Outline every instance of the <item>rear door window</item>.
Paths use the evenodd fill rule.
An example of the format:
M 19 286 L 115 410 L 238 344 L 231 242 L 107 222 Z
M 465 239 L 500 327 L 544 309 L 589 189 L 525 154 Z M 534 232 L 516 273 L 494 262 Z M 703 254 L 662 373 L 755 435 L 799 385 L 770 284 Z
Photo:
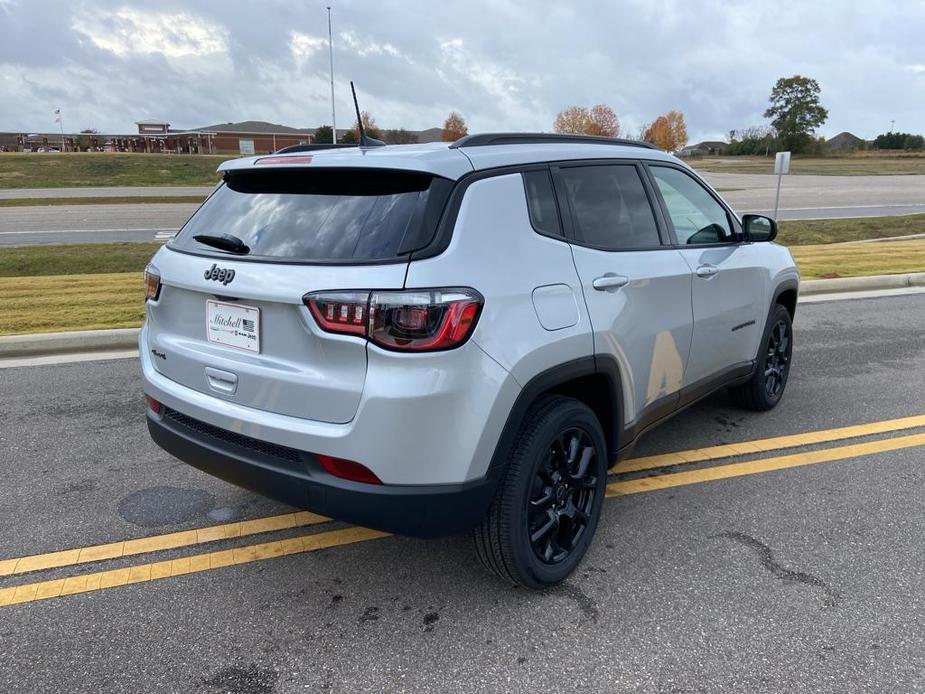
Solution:
M 633 165 L 592 165 L 560 168 L 559 174 L 570 209 L 577 241 L 602 250 L 632 250 L 658 247 L 661 242 L 653 211 L 637 168 Z
M 322 169 L 308 171 L 300 170 L 230 172 L 223 184 L 191 218 L 171 243 L 171 248 L 209 255 L 223 256 L 228 253 L 194 240 L 197 235 L 233 235 L 250 248 L 248 254 L 237 258 L 259 257 L 305 262 L 359 262 L 395 259 L 426 245 L 435 231 L 437 219 L 452 185 L 448 180 L 421 173 L 375 169 Z

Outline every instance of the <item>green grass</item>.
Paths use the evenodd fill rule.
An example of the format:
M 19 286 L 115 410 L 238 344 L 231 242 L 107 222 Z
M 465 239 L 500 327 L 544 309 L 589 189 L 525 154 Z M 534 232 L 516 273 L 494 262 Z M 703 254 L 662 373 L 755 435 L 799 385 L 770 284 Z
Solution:
M 162 245 L 157 243 L 110 243 L 105 244 L 44 245 L 40 246 L 8 247 L 0 249 L 0 278 L 112 273 L 141 272 L 151 257 Z
M 925 233 L 925 214 L 915 215 L 822 220 L 801 220 L 783 221 L 779 223 L 778 242 L 790 246 L 825 244 L 920 234 Z
M 889 156 L 861 155 L 839 157 L 793 157 L 789 173 L 799 175 L 876 175 L 899 174 L 925 174 L 925 155 Z M 719 156 L 687 160 L 692 167 L 701 171 L 728 173 L 742 173 L 773 174 L 774 156 L 766 157 L 738 156 Z
M 41 206 L 112 204 L 177 203 L 189 203 L 202 204 L 204 196 L 179 196 L 120 196 L 64 197 L 26 198 L 0 199 L 0 207 Z
M 0 188 L 36 188 L 185 185 L 208 186 L 217 182 L 220 178 L 214 169 L 229 156 L 207 155 L 179 155 L 104 153 L 4 153 L 0 154 Z

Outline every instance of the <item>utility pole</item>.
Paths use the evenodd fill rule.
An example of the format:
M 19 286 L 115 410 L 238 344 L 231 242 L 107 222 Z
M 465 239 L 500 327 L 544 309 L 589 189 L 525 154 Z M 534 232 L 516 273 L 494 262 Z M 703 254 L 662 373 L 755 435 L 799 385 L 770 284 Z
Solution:
M 332 32 L 331 7 L 327 5 L 329 40 L 330 79 L 331 97 L 332 123 L 332 143 L 337 144 L 335 108 L 334 97 L 334 64 L 333 49 Z
M 890 133 L 892 133 L 895 126 L 895 119 L 891 119 L 891 122 Z

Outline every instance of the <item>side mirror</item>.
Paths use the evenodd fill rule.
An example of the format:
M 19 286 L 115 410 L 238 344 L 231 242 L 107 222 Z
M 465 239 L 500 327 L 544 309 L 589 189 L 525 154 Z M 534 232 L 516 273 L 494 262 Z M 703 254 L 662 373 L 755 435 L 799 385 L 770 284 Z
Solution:
M 763 215 L 747 214 L 742 217 L 742 224 L 746 240 L 754 242 L 767 242 L 771 241 L 776 237 L 778 230 L 777 221 Z

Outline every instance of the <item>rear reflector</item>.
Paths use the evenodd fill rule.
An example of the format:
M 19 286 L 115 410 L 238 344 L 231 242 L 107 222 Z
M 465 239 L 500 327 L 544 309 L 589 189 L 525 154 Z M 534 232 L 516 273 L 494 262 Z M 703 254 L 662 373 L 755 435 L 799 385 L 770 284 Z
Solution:
M 321 466 L 330 474 L 336 477 L 352 481 L 374 484 L 382 484 L 381 480 L 370 470 L 365 466 L 359 463 L 353 461 L 341 459 L 318 454 L 316 457 Z
M 155 414 L 160 414 L 161 408 L 161 403 L 152 397 L 146 394 L 144 397 L 148 408 Z

